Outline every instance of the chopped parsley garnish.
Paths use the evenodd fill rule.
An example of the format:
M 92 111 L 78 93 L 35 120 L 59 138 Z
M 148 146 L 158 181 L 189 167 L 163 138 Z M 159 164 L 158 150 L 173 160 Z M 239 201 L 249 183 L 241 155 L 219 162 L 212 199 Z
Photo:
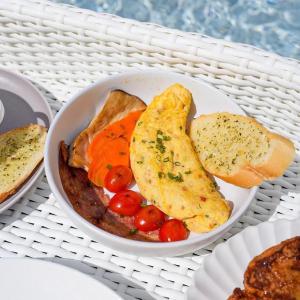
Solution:
M 192 173 L 192 171 L 190 170 L 186 171 L 183 173 L 188 175 Z
M 143 122 L 141 120 L 139 123 L 138 121 L 138 126 L 142 125 Z
M 137 164 L 143 164 L 144 162 L 144 158 L 143 155 L 139 161 L 137 161 Z
M 160 130 L 157 130 L 156 139 L 156 149 L 158 149 L 161 154 L 165 153 L 166 149 L 166 148 L 163 142 L 166 141 L 172 140 L 171 139 L 171 137 L 163 134 L 164 133 Z
M 107 164 L 106 168 L 109 170 L 113 169 L 112 168 L 112 165 L 111 164 Z
M 183 178 L 181 173 L 178 173 L 178 175 L 176 175 L 170 172 L 168 172 L 168 175 L 169 179 L 170 179 L 177 182 L 183 182 Z
M 156 149 L 157 149 L 159 150 L 161 154 L 165 153 L 166 148 L 163 144 L 163 142 L 161 138 L 157 138 L 156 141 Z
M 165 177 L 165 174 L 162 172 L 158 172 L 158 176 L 160 179 Z
M 132 235 L 136 234 L 138 231 L 138 229 L 136 228 L 132 228 L 131 230 L 130 228 L 129 234 Z
M 173 164 L 176 166 L 181 166 L 181 163 L 177 161 Z
M 163 162 L 168 162 L 169 161 L 169 157 L 167 157 L 163 159 Z

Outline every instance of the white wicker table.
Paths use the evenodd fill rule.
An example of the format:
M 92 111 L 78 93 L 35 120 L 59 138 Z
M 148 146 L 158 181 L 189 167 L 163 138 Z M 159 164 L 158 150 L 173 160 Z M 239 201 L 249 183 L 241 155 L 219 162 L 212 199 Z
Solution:
M 49 3 L 45 1 L 23 0 L 0 0 L 0 66 L 21 73 L 32 81 L 46 96 L 54 112 L 58 111 L 71 94 L 102 77 L 133 68 L 156 68 L 181 73 L 201 79 L 213 85 L 234 99 L 248 114 L 253 116 L 269 128 L 287 136 L 293 140 L 297 149 L 297 157 L 283 177 L 275 181 L 264 183 L 260 188 L 249 210 L 224 238 L 228 238 L 247 226 L 271 219 L 300 217 L 300 62 L 288 59 L 247 46 L 235 44 L 195 34 L 166 29 L 152 24 L 144 24 L 112 16 Z M 93 276 L 115 290 L 125 299 L 182 299 L 194 272 L 201 264 L 204 256 L 209 254 L 214 245 L 182 257 L 164 258 L 147 258 L 117 253 L 94 241 L 77 229 L 58 206 L 44 176 L 30 192 L 15 205 L 0 216 L 0 257 L 35 257 L 58 261 L 63 264 L 69 265 Z

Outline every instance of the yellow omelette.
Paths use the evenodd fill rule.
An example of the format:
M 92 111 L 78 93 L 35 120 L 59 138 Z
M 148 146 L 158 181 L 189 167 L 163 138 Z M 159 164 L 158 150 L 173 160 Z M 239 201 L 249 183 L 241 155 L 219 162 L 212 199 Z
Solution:
M 188 90 L 179 84 L 174 84 L 168 88 L 160 95 L 155 97 L 140 118 L 133 132 L 130 149 L 131 168 L 140 191 L 142 195 L 169 216 L 184 221 L 189 230 L 200 233 L 209 231 L 226 222 L 230 214 L 230 207 L 217 190 L 214 183 L 204 170 L 194 150 L 190 139 L 186 133 L 186 123 L 192 100 L 192 95 Z

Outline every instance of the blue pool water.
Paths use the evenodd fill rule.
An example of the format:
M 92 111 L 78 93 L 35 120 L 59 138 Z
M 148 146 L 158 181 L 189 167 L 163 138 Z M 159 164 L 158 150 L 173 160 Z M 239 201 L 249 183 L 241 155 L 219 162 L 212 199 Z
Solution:
M 231 41 L 251 44 L 264 49 L 275 52 L 281 55 L 300 59 L 300 0 L 52 0 L 57 2 L 69 4 L 101 12 L 105 12 L 142 21 L 152 22 L 166 26 L 183 30 L 202 33 L 218 38 L 222 38 Z

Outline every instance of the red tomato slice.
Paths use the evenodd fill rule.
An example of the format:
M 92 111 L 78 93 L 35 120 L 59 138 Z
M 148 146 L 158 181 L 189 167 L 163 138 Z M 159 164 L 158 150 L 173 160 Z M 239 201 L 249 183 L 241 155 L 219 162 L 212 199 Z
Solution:
M 182 221 L 175 219 L 171 219 L 169 220 L 168 220 L 162 225 L 160 229 L 159 234 L 160 241 L 165 242 L 170 242 L 184 240 L 188 238 L 189 232 Z
M 111 168 L 106 175 L 104 181 L 104 185 L 109 191 L 114 192 L 119 192 L 125 189 L 129 186 L 132 181 L 133 177 L 131 169 L 128 167 L 123 165 L 119 165 Z
M 149 205 L 140 209 L 138 213 L 135 216 L 134 224 L 137 229 L 143 231 L 152 231 L 157 229 L 161 227 L 161 226 L 164 222 L 166 217 L 166 215 L 156 207 L 153 205 Z
M 132 216 L 136 214 L 141 208 L 141 204 L 143 200 L 143 198 L 140 194 L 130 190 L 126 190 L 119 193 L 115 194 L 112 198 L 109 203 L 109 209 L 121 215 L 128 216 Z

